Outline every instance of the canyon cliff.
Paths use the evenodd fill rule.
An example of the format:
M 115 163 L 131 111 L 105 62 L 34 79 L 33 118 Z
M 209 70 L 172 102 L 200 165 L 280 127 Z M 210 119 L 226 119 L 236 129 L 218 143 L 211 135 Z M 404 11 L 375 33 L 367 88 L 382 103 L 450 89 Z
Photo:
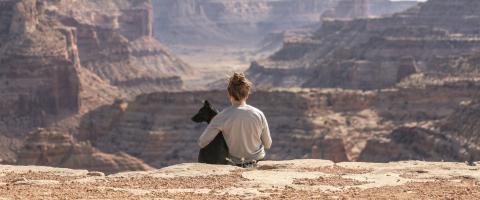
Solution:
M 168 90 L 177 90 L 182 88 L 181 76 L 192 74 L 192 68 L 181 60 L 174 56 L 161 44 L 153 36 L 153 12 L 151 2 L 147 0 L 123 0 L 110 3 L 93 1 L 74 1 L 64 0 L 48 4 L 51 8 L 56 10 L 55 17 L 65 26 L 72 27 L 76 30 L 78 54 L 83 66 L 111 84 L 129 93 L 138 94 L 151 91 Z
M 262 39 L 269 33 L 278 31 L 282 31 L 318 23 L 322 13 L 335 5 L 336 0 L 298 0 L 294 1 L 288 0 L 275 1 L 265 0 L 254 1 L 248 0 L 221 1 L 215 0 L 191 0 L 181 1 L 168 0 L 154 2 L 154 8 L 159 9 L 156 16 L 157 37 L 170 44 L 179 45 L 194 45 L 198 44 L 205 45 L 229 45 L 250 46 L 254 45 Z
M 17 164 L 22 165 L 30 165 L 53 166 L 74 169 L 86 169 L 100 171 L 108 173 L 113 173 L 123 171 L 143 171 L 153 169 L 141 161 L 125 153 L 117 152 L 114 154 L 109 154 L 101 152 L 87 143 L 79 143 L 75 141 L 71 135 L 49 130 L 39 129 L 27 135 L 25 142 L 24 147 L 20 149 L 17 159 Z
M 321 18 L 330 13 L 339 13 L 336 17 L 347 16 L 351 18 L 361 17 L 352 13 L 358 3 L 356 1 L 340 0 L 238 0 L 229 1 L 209 0 L 188 0 L 182 1 L 164 0 L 154 2 L 156 36 L 162 41 L 172 45 L 207 45 L 222 46 L 229 45 L 248 46 L 255 45 L 266 36 L 271 33 L 280 32 L 311 26 L 315 27 L 320 26 Z M 386 0 L 366 1 L 365 16 L 378 16 L 386 14 L 391 14 L 408 9 L 416 4 L 415 2 L 393 2 Z
M 473 11 L 479 5 L 477 1 L 471 0 L 452 1 L 438 0 L 430 0 L 406 11 L 388 17 L 344 20 L 325 19 L 321 26 L 311 37 L 295 39 L 285 41 L 283 48 L 268 58 L 253 63 L 248 71 L 258 85 L 265 87 L 337 87 L 355 89 L 377 89 L 391 87 L 413 74 L 422 73 L 427 75 L 460 76 L 474 76 L 479 73 L 476 65 L 475 58 L 478 53 L 478 14 Z
M 175 53 L 191 63 L 195 63 L 196 69 L 201 73 L 193 83 L 187 82 L 188 88 L 198 89 L 200 80 L 207 80 L 216 81 L 232 70 L 241 71 L 246 70 L 251 61 L 263 58 L 274 53 L 281 48 L 284 41 L 293 38 L 305 37 L 322 25 L 321 19 L 334 17 L 351 18 L 362 17 L 355 14 L 355 8 L 359 1 L 331 0 L 233 0 L 229 1 L 213 0 L 187 0 L 181 1 L 171 0 L 153 1 L 155 21 L 154 29 L 156 37 L 171 48 Z M 415 5 L 415 2 L 391 2 L 387 0 L 374 0 L 366 2 L 366 16 L 394 14 L 392 13 L 405 10 L 409 7 Z M 203 84 L 199 89 L 212 88 L 208 85 Z
M 321 89 L 257 91 L 251 96 L 249 103 L 263 110 L 269 122 L 274 144 L 268 153 L 268 159 L 279 160 L 299 158 L 308 158 L 329 159 L 337 162 L 346 161 L 369 161 L 382 162 L 411 159 L 438 161 L 468 161 L 477 158 L 480 143 L 476 143 L 476 137 L 466 129 L 456 128 L 456 133 L 467 137 L 456 137 L 445 131 L 439 131 L 443 123 L 454 117 L 463 104 L 476 98 L 480 84 L 476 81 L 447 81 L 442 83 L 432 84 L 426 86 L 362 92 L 353 90 L 330 89 Z M 133 101 L 122 101 L 95 110 L 83 117 L 77 137 L 80 141 L 90 141 L 93 146 L 107 152 L 124 151 L 143 160 L 148 164 L 157 167 L 165 166 L 178 163 L 195 161 L 199 147 L 195 144 L 205 125 L 195 124 L 189 120 L 202 105 L 202 100 L 208 100 L 220 110 L 228 106 L 224 91 L 206 91 L 202 92 L 156 93 L 140 95 Z
M 193 72 L 190 66 L 172 54 L 157 40 L 153 38 L 153 14 L 151 2 L 147 0 L 95 1 L 83 0 L 79 1 L 63 0 L 0 0 L 0 129 L 2 154 L 1 161 L 14 164 L 17 160 L 17 154 L 23 146 L 28 145 L 23 143 L 27 135 L 38 127 L 42 127 L 58 129 L 66 137 L 74 132 L 81 115 L 99 106 L 112 103 L 115 98 L 129 97 L 146 92 L 181 90 L 183 86 L 182 76 L 187 76 Z M 121 156 L 112 160 L 106 159 L 97 159 L 99 162 L 126 162 L 138 162 L 132 157 Z M 79 151 L 91 155 L 98 155 L 97 151 L 81 147 Z M 95 163 L 90 167 L 102 166 L 102 163 Z M 129 167 L 120 167 L 120 170 L 134 169 Z
M 480 140 L 477 133 L 480 83 L 478 76 L 478 15 L 475 10 L 480 4 L 472 0 L 432 0 L 396 14 L 392 14 L 391 2 L 376 14 L 370 14 L 382 1 L 358 7 L 336 1 L 302 0 L 221 1 L 211 0 L 160 1 L 136 0 L 103 1 L 83 0 L 0 0 L 0 156 L 2 163 L 25 165 L 49 165 L 58 167 L 83 168 L 110 173 L 134 170 L 144 170 L 187 162 L 195 162 L 199 150 L 196 141 L 207 124 L 195 124 L 189 120 L 207 99 L 219 110 L 229 106 L 222 81 L 221 90 L 199 91 L 184 91 L 184 80 L 195 86 L 219 79 L 214 68 L 202 68 L 208 77 L 197 76 L 190 66 L 175 56 L 154 37 L 180 45 L 200 45 L 200 52 L 209 52 L 209 47 L 226 43 L 239 46 L 252 44 L 231 40 L 241 37 L 256 45 L 259 40 L 264 53 L 276 48 L 274 43 L 283 42 L 283 48 L 268 58 L 251 63 L 248 75 L 258 85 L 248 102 L 266 113 L 274 141 L 266 159 L 279 160 L 306 158 L 331 160 L 335 162 L 353 161 L 386 162 L 403 160 L 454 161 L 474 165 L 480 152 Z M 301 30 L 281 31 L 299 26 Z M 193 75 L 205 81 L 192 80 Z M 298 181 L 308 185 L 309 179 Z M 358 13 L 358 8 L 369 13 Z M 261 33 L 269 36 L 262 40 Z M 218 61 L 207 56 L 210 62 Z

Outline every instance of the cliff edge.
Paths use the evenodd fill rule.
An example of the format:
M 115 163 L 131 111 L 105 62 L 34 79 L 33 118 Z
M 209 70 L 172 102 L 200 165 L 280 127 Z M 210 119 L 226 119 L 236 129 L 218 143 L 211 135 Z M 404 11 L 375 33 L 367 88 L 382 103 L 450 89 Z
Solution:
M 383 164 L 369 163 L 335 163 L 323 160 L 292 160 L 290 161 L 269 161 L 261 162 L 257 169 L 246 169 L 230 166 L 207 165 L 194 163 L 176 165 L 156 170 L 137 172 L 127 172 L 105 176 L 99 172 L 32 166 L 0 166 L 0 195 L 6 199 L 57 198 L 62 199 L 66 198 L 109 199 L 138 199 L 150 198 L 173 199 L 243 199 L 247 198 L 260 199 L 408 199 L 416 198 L 427 199 L 449 198 L 468 199 L 480 199 L 480 166 L 471 166 L 461 163 L 407 161 Z

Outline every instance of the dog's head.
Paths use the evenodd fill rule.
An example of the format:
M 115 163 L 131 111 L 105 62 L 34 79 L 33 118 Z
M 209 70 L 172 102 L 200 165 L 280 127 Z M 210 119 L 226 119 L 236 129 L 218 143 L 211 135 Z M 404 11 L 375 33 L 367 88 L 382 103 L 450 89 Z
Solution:
M 209 123 L 214 116 L 217 115 L 218 111 L 214 109 L 208 101 L 204 101 L 204 105 L 203 106 L 196 115 L 192 117 L 192 121 L 199 123 L 204 122 L 205 122 Z

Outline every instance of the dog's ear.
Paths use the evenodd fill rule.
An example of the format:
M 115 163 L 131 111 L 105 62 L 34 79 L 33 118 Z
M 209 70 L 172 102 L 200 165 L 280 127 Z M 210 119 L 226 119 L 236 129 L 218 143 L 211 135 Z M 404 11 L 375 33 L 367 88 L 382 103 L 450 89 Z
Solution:
M 207 100 L 204 101 L 204 106 L 209 107 L 211 107 L 211 105 L 209 101 Z

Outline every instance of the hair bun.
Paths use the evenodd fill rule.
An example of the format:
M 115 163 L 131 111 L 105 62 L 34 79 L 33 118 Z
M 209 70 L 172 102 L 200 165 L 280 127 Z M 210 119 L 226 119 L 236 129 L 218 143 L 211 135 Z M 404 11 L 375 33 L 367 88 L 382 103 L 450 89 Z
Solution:
M 238 73 L 236 71 L 230 79 L 230 82 L 235 85 L 241 85 L 246 83 L 246 78 L 244 74 L 245 73 Z
M 252 86 L 252 84 L 246 77 L 244 73 L 240 73 L 236 72 L 230 77 L 229 82 L 228 87 L 227 87 L 229 94 L 237 100 L 241 100 L 247 98 L 250 93 L 250 90 Z

